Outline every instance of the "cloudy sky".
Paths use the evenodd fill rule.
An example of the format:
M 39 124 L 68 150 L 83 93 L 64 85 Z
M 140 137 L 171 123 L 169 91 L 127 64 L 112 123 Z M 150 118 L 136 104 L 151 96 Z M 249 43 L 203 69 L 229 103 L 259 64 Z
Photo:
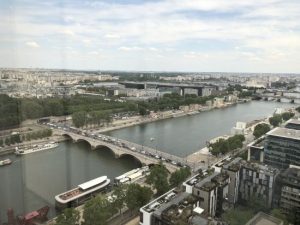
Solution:
M 143 0 L 0 0 L 0 67 L 56 68 L 98 70 L 134 70 L 167 71 L 214 71 L 237 72 L 300 72 L 300 0 L 294 0 Z

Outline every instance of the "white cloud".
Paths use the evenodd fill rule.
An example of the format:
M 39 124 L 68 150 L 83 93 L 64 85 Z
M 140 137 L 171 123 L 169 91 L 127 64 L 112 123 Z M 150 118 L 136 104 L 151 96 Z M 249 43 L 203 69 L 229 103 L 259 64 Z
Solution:
M 126 46 L 122 46 L 118 48 L 120 51 L 139 51 L 144 49 L 142 47 L 134 46 L 130 47 Z
M 118 39 L 121 37 L 119 35 L 113 34 L 107 34 L 106 33 L 105 38 L 110 39 Z
M 26 42 L 26 45 L 33 48 L 39 48 L 40 47 L 39 44 L 34 41 L 28 41 L 30 42 Z
M 87 54 L 94 55 L 99 55 L 99 52 L 97 51 L 92 51 Z
M 296 63 L 291 66 L 300 56 L 300 33 L 299 29 L 300 13 L 300 2 L 292 0 L 253 0 L 249 1 L 233 0 L 177 0 L 145 1 L 139 4 L 121 4 L 98 1 L 79 3 L 64 6 L 63 16 L 55 2 L 60 0 L 53 0 L 54 4 L 48 3 L 46 9 L 37 4 L 22 5 L 18 3 L 13 5 L 16 10 L 2 13 L 0 8 L 0 41 L 14 48 L 16 42 L 24 43 L 31 47 L 38 47 L 38 43 L 43 43 L 43 49 L 62 45 L 72 46 L 73 50 L 86 57 L 86 53 L 99 52 L 96 50 L 101 49 L 101 54 L 109 55 L 106 62 L 113 70 L 115 65 L 114 59 L 123 54 L 135 61 L 131 65 L 136 65 L 141 59 L 141 54 L 146 58 L 154 58 L 159 55 L 171 58 L 178 61 L 171 63 L 156 62 L 162 66 L 173 65 L 175 71 L 181 63 L 182 58 L 195 62 L 199 59 L 204 59 L 211 64 L 213 69 L 217 66 L 215 56 L 231 55 L 230 60 L 243 70 L 252 70 L 256 62 L 256 68 L 274 70 L 275 67 L 269 66 L 265 67 L 258 63 L 269 62 L 276 60 L 277 67 L 288 68 L 292 70 L 299 68 Z M 251 63 L 251 67 L 241 67 L 242 63 L 237 63 L 240 57 L 243 61 Z M 198 63 L 188 64 L 188 69 L 191 67 L 198 68 Z M 19 49 L 19 56 L 27 54 L 25 50 Z M 27 44 L 26 40 L 35 39 L 35 44 Z M 227 68 L 220 64 L 219 71 Z M 86 65 L 86 61 L 82 61 L 82 68 Z M 53 20 L 48 18 L 59 18 L 62 20 Z M 178 53 L 178 57 L 169 57 Z
M 72 30 L 68 29 L 65 29 L 60 32 L 63 34 L 69 36 L 74 36 L 75 34 Z

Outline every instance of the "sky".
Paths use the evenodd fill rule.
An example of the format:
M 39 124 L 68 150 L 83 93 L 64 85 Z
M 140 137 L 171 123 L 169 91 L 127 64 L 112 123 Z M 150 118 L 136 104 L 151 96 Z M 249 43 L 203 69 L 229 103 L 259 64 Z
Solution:
M 230 72 L 249 72 L 300 73 L 300 0 L 148 0 L 0 0 L 0 67 L 19 68 L 46 68 L 95 70 L 160 71 Z

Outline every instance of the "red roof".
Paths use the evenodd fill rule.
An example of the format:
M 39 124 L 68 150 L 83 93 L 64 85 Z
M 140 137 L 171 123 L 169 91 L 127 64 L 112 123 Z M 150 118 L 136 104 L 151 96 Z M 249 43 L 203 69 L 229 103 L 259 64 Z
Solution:
M 25 220 L 30 220 L 38 216 L 40 214 L 36 211 L 32 211 L 34 212 L 31 212 L 25 215 Z

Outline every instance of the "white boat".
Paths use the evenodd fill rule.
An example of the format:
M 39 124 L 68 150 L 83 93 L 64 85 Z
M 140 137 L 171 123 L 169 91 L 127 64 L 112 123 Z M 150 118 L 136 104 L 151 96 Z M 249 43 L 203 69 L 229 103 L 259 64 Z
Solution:
M 55 204 L 56 208 L 60 209 L 64 209 L 64 208 L 77 206 L 82 204 L 87 200 L 89 199 L 96 194 L 103 191 L 108 187 L 110 183 L 110 178 L 109 180 L 107 176 L 102 176 L 89 181 L 79 185 L 75 188 L 66 192 L 60 194 L 55 196 Z
M 0 166 L 10 165 L 12 162 L 10 159 L 4 159 L 6 160 L 1 160 L 0 162 Z
M 114 179 L 114 183 L 115 185 L 124 184 L 129 182 L 133 182 L 133 181 L 138 179 L 146 175 L 149 171 L 149 166 L 145 166 L 140 168 L 134 169 L 119 176 Z
M 23 155 L 37 152 L 42 151 L 43 151 L 56 148 L 57 146 L 58 148 L 58 143 L 52 142 L 47 144 L 41 145 L 34 145 L 32 148 L 28 149 L 20 149 L 16 148 L 15 153 L 17 155 Z

